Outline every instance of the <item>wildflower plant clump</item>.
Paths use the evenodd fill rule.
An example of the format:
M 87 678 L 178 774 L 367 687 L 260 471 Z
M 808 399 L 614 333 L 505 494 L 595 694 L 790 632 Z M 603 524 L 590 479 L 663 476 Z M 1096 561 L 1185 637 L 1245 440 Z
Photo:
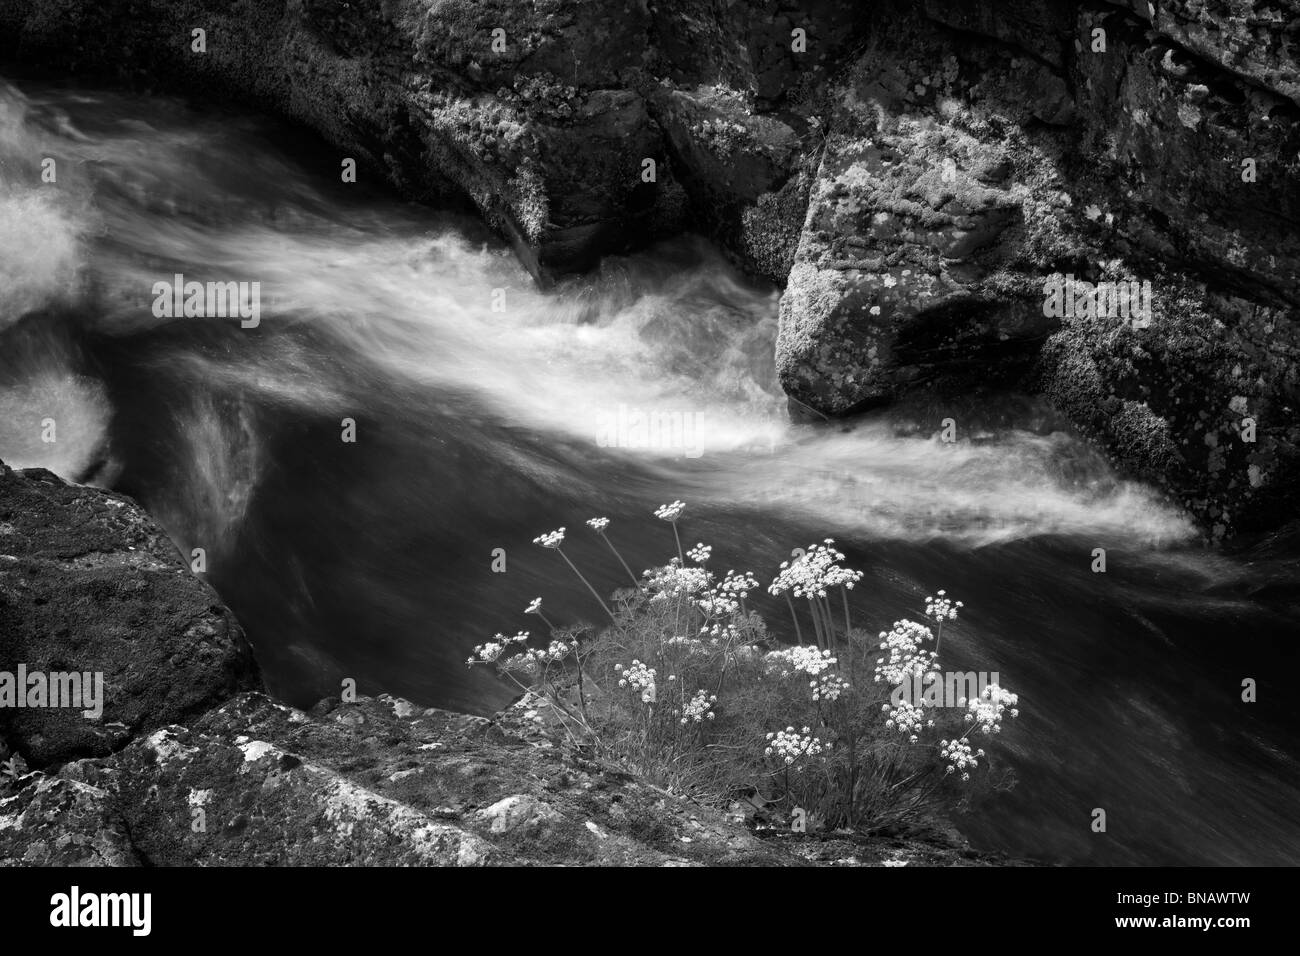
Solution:
M 550 639 L 535 643 L 526 631 L 477 646 L 469 664 L 493 666 L 504 677 L 550 701 L 571 740 L 669 789 L 724 803 L 732 793 L 757 791 L 786 821 L 795 807 L 830 827 L 867 831 L 917 820 L 942 807 L 966 803 L 976 782 L 991 780 L 988 754 L 979 744 L 1001 733 L 1006 721 L 1019 717 L 1019 697 L 994 683 L 948 707 L 907 690 L 939 681 L 940 642 L 964 606 L 941 590 L 925 599 L 921 620 L 899 619 L 877 635 L 856 624 L 851 594 L 864 575 L 844 565 L 845 556 L 828 537 L 779 565 L 766 590 L 790 615 L 778 634 L 749 603 L 762 587 L 753 572 L 710 569 L 715 549 L 702 541 L 684 550 L 680 527 L 687 506 L 678 500 L 657 509 L 653 516 L 671 525 L 674 557 L 635 576 L 611 539 L 607 517 L 587 521 L 633 584 L 605 601 L 564 552 L 565 528 L 537 536 L 535 545 L 556 551 L 604 610 L 609 623 L 598 629 L 554 627 L 537 597 L 524 611 L 545 623 Z

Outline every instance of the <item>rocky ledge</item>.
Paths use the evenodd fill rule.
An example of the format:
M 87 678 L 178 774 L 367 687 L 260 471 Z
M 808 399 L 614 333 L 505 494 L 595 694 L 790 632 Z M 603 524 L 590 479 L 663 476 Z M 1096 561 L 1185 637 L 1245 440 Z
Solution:
M 1003 858 L 972 851 L 954 834 L 901 834 L 867 840 L 763 838 L 748 824 L 760 809 L 741 799 L 726 813 L 664 791 L 562 743 L 527 696 L 491 719 L 430 709 L 388 696 L 323 701 L 308 712 L 285 706 L 260 692 L 249 646 L 235 621 L 147 515 L 124 496 L 65 483 L 45 470 L 11 471 L 0 462 L 0 658 L 31 673 L 103 672 L 102 715 L 89 720 L 74 708 L 0 706 L 0 865 L 151 866 L 194 865 L 992 865 Z

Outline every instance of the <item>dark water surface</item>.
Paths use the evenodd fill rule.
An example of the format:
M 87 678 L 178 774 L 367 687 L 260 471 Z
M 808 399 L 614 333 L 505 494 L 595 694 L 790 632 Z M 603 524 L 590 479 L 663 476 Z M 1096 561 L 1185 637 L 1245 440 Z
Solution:
M 392 692 L 425 703 L 488 713 L 509 696 L 490 676 L 462 664 L 470 648 L 498 631 L 531 627 L 521 609 L 540 594 L 553 621 L 594 620 L 598 608 L 557 557 L 530 544 L 536 534 L 566 525 L 568 553 L 606 590 L 621 584 L 621 571 L 582 523 L 601 514 L 635 571 L 664 561 L 674 549 L 670 529 L 650 514 L 659 503 L 685 499 L 684 536 L 714 545 L 714 566 L 754 569 L 765 585 L 790 549 L 831 535 L 864 572 L 854 615 L 877 629 L 919 611 L 923 596 L 944 587 L 968 608 L 946 645 L 953 666 L 999 672 L 1023 710 L 997 747 L 1020 784 L 959 824 L 976 845 L 1070 863 L 1291 864 L 1300 859 L 1300 771 L 1294 756 L 1300 709 L 1287 682 L 1296 669 L 1297 542 L 1273 538 L 1231 557 L 1201 549 L 1190 526 L 1148 489 L 1125 481 L 1032 401 L 1010 399 L 988 416 L 1002 423 L 954 446 L 894 413 L 823 428 L 789 425 L 772 363 L 778 293 L 740 278 L 707 244 L 685 240 L 605 263 L 597 273 L 540 293 L 505 247 L 471 221 L 399 203 L 381 192 L 338 182 L 339 155 L 260 118 L 203 111 L 166 100 L 0 86 L 0 456 L 13 466 L 40 466 L 137 496 L 185 550 L 206 549 L 209 579 L 243 622 L 273 692 L 307 705 L 354 677 L 362 693 Z M 262 283 L 261 325 L 243 330 L 236 319 L 155 319 L 151 286 L 173 277 Z M 621 408 L 682 414 L 701 452 L 603 447 L 598 426 Z M 1240 702 L 1242 678 L 1255 677 L 1268 707 Z M 40 158 L 57 158 L 58 184 L 40 184 Z M 1107 574 L 1089 571 L 1094 547 L 1107 548 Z M 1108 811 L 1108 833 L 1089 831 L 1095 807 Z M 40 442 L 40 422 L 58 422 L 58 442 Z M 356 444 L 339 440 L 344 417 L 357 422 Z M 495 548 L 506 550 L 507 574 L 490 570 Z M 505 311 L 493 311 L 493 290 L 504 290 Z

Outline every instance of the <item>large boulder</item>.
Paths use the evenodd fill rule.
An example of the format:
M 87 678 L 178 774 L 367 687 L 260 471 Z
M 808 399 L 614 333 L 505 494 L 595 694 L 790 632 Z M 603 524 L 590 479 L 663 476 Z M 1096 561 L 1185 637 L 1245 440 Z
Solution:
M 17 699 L 5 702 L 3 683 L 0 692 L 0 740 L 32 766 L 48 766 L 81 757 L 111 753 L 134 736 L 197 716 L 240 690 L 258 686 L 252 654 L 241 628 L 210 587 L 197 578 L 156 523 L 127 496 L 66 483 L 45 470 L 14 471 L 0 463 L 0 667 L 15 683 L 21 666 L 26 686 L 7 686 L 40 706 L 16 707 Z M 87 705 L 70 706 L 62 695 L 75 689 L 82 704 L 95 696 L 98 685 L 97 714 L 84 715 Z M 60 706 L 52 706 L 54 674 L 79 674 L 76 683 L 60 681 Z M 44 685 L 44 699 L 34 695 Z
M 1276 526 L 1300 514 L 1300 372 L 1300 114 L 1294 99 L 1296 6 L 1232 3 L 1094 8 L 1074 3 L 965 3 L 925 0 L 926 20 L 882 15 L 872 28 L 874 48 L 835 85 L 830 128 L 781 310 L 777 368 L 792 399 L 823 414 L 847 414 L 919 388 L 968 392 L 988 384 L 1039 389 L 1129 472 L 1159 483 L 1215 537 Z M 1051 283 L 1149 282 L 1152 308 L 1144 316 L 1068 313 L 1049 307 Z M 997 42 L 970 42 L 972 32 Z

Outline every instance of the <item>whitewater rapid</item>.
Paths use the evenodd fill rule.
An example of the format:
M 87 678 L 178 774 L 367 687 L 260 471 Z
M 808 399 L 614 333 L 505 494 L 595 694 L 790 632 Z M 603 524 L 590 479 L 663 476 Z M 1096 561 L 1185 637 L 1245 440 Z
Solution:
M 215 522 L 229 535 L 259 478 L 257 439 L 239 419 L 238 405 L 283 404 L 339 420 L 384 413 L 374 407 L 401 393 L 407 401 L 461 401 L 468 415 L 551 436 L 566 448 L 620 457 L 699 500 L 747 503 L 874 538 L 943 538 L 978 544 L 1044 534 L 1090 534 L 1149 546 L 1187 539 L 1193 529 L 1151 490 L 1115 476 L 1100 456 L 1067 432 L 1007 427 L 952 444 L 889 413 L 859 419 L 847 428 L 790 424 L 773 366 L 778 292 L 742 279 L 715 251 L 692 239 L 606 262 L 596 273 L 541 292 L 506 247 L 467 222 L 385 200 L 350 203 L 337 187 L 305 178 L 276 153 L 240 146 L 254 135 L 247 121 L 213 114 L 199 119 L 165 104 L 146 119 L 107 112 L 92 126 L 75 121 L 61 104 L 0 87 L 0 329 L 41 311 L 60 310 L 98 335 L 127 338 L 164 323 L 220 323 L 222 346 L 168 354 L 157 372 L 235 397 L 233 417 L 224 420 L 204 398 L 177 403 L 191 448 L 190 494 L 224 515 Z M 73 478 L 102 481 L 116 475 L 105 394 L 59 340 L 34 331 L 5 358 L 0 453 L 15 466 L 45 466 Z M 257 281 L 264 292 L 262 329 L 243 331 L 233 319 L 158 319 L 151 310 L 153 284 L 175 273 L 203 281 Z M 621 416 L 671 422 L 690 439 L 647 441 L 610 431 Z M 56 159 L 58 183 L 41 183 L 40 159 Z M 43 442 L 39 423 L 57 421 L 59 441 Z

